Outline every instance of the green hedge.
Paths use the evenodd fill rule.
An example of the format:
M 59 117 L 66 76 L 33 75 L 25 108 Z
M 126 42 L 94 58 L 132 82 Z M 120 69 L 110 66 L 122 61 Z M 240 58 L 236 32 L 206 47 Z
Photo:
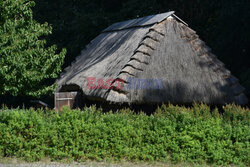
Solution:
M 94 107 L 86 108 L 82 111 L 78 110 L 70 110 L 66 108 L 61 112 L 36 110 L 32 109 L 28 110 L 16 109 L 13 110 L 5 109 L 0 110 L 0 157 L 8 157 L 23 158 L 30 161 L 36 161 L 48 156 L 51 160 L 72 159 L 80 161 L 91 160 L 115 160 L 146 161 L 210 163 L 219 165 L 236 164 L 249 165 L 250 145 L 250 129 L 249 125 L 250 111 L 248 108 L 243 108 L 233 105 L 224 106 L 224 114 L 219 114 L 216 109 L 212 111 L 207 105 L 195 105 L 189 108 L 168 105 L 164 105 L 157 109 L 155 113 L 149 116 L 143 113 L 134 113 L 128 109 L 121 110 L 117 112 L 102 113 L 101 109 L 97 109 Z

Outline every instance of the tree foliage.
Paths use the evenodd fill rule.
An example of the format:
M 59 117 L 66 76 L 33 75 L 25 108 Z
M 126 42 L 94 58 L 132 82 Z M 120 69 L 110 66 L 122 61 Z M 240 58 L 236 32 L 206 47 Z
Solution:
M 27 96 L 39 96 L 53 91 L 54 85 L 48 87 L 48 83 L 51 78 L 56 78 L 58 73 L 61 71 L 61 65 L 63 64 L 63 60 L 66 53 L 65 49 L 64 49 L 58 53 L 56 45 L 48 46 L 44 37 L 52 33 L 52 29 L 47 23 L 41 24 L 33 19 L 32 7 L 36 4 L 32 1 L 28 0 L 0 0 L 0 95 L 5 94 Z

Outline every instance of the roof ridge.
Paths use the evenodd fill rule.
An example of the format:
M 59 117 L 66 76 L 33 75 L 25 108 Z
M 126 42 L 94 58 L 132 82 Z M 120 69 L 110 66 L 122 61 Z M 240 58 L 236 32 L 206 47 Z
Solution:
M 165 23 L 167 20 L 166 18 L 165 20 L 152 26 L 142 39 L 134 53 L 130 58 L 128 62 L 126 63 L 118 74 L 116 78 L 113 82 L 112 85 L 116 80 L 120 80 L 126 85 L 128 84 L 126 80 L 129 77 L 135 77 L 137 72 L 140 71 L 144 71 L 142 67 L 142 66 L 149 65 L 149 59 L 153 52 L 156 48 L 160 42 L 160 40 L 164 38 L 166 34 L 166 32 L 164 32 Z M 130 98 L 128 96 L 129 92 L 125 90 L 115 89 L 115 88 L 111 90 L 107 90 L 106 95 L 108 97 L 111 91 L 124 95 L 128 98 Z
M 161 22 L 167 18 L 175 13 L 174 11 L 169 11 L 171 12 L 162 13 L 154 15 L 147 16 L 134 19 L 118 22 L 113 24 L 102 31 L 102 33 L 105 32 L 109 32 L 118 31 L 126 29 L 142 27 L 149 26 L 153 26 L 151 25 L 157 24 Z

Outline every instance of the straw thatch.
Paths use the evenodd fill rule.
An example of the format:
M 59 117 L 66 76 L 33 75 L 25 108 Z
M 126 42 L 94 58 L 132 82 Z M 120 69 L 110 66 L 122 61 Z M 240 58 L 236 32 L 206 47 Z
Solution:
M 131 103 L 166 102 L 179 103 L 204 102 L 210 104 L 222 104 L 234 102 L 238 104 L 245 104 L 249 101 L 243 93 L 244 89 L 235 78 L 216 57 L 194 31 L 187 26 L 181 19 L 174 15 L 174 12 L 167 13 L 116 23 L 106 29 L 86 46 L 86 48 L 76 60 L 71 66 L 67 68 L 57 81 L 59 87 L 57 91 L 72 91 L 80 88 L 86 97 L 91 98 L 104 100 L 112 102 Z M 94 77 L 105 80 L 111 78 L 116 79 L 120 79 L 124 81 L 124 88 L 108 90 L 104 89 L 86 89 L 87 85 L 86 77 Z M 145 79 L 162 79 L 163 83 L 161 89 L 126 89 L 129 77 Z

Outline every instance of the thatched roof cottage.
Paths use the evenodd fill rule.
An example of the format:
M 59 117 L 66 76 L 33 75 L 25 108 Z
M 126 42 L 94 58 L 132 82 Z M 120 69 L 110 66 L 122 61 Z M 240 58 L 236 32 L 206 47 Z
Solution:
M 101 34 L 91 41 L 73 63 L 70 67 L 66 68 L 64 72 L 57 81 L 58 87 L 57 92 L 64 92 L 81 91 L 86 98 L 118 103 L 160 103 L 164 102 L 181 103 L 204 102 L 208 104 L 221 104 L 230 103 L 245 104 L 249 101 L 243 93 L 244 89 L 239 83 L 238 79 L 234 77 L 221 61 L 220 62 L 217 58 L 193 30 L 172 12 L 159 14 L 116 23 L 105 29 Z M 101 86 L 109 82 L 115 87 L 110 88 Z M 118 80 L 122 85 L 115 86 Z M 94 85 L 96 87 L 89 87 Z

